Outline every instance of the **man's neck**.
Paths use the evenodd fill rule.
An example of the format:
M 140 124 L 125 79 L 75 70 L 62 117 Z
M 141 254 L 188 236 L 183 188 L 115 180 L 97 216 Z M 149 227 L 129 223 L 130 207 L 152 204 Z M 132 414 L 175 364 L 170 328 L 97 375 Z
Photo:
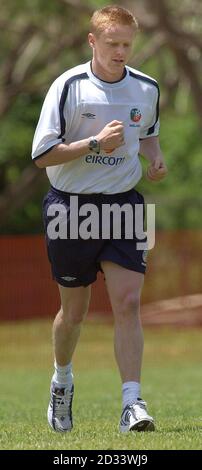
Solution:
M 106 82 L 113 83 L 117 82 L 121 80 L 125 77 L 126 73 L 126 70 L 124 66 L 124 69 L 119 73 L 109 73 L 98 64 L 97 65 L 93 59 L 91 62 L 91 69 L 93 74 L 99 79 Z

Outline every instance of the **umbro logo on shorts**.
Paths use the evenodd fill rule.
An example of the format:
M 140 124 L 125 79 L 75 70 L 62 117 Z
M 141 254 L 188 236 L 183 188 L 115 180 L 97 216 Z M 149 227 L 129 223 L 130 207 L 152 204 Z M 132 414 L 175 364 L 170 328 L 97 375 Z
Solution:
M 85 117 L 89 119 L 95 119 L 96 115 L 88 112 L 86 113 L 84 113 L 81 115 L 83 119 Z
M 63 276 L 60 278 L 66 281 L 73 281 L 77 279 L 76 277 L 67 276 Z

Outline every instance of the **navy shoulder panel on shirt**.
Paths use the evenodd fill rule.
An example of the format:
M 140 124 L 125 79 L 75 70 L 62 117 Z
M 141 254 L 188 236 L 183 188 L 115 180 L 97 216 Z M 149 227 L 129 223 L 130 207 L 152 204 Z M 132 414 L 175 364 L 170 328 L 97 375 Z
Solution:
M 59 134 L 58 139 L 61 139 L 65 133 L 65 120 L 63 110 L 64 112 L 64 107 L 67 97 L 70 85 L 75 81 L 77 80 L 88 79 L 89 77 L 87 73 L 85 73 L 87 72 L 75 75 L 74 75 L 71 77 L 65 82 L 63 90 L 61 96 L 59 106 L 60 119 L 61 131 L 60 136 Z
M 129 75 L 134 78 L 138 80 L 143 81 L 147 83 L 149 83 L 155 86 L 158 90 L 159 92 L 159 86 L 157 82 L 153 79 L 147 76 L 142 75 L 131 71 L 130 69 L 129 71 Z

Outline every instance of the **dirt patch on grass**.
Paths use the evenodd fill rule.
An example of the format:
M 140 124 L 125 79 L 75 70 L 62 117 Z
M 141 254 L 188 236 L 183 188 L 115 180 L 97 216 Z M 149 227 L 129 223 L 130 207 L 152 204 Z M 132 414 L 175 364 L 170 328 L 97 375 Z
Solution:
M 153 302 L 148 304 L 142 305 L 141 310 L 141 315 L 143 324 L 152 326 L 157 325 L 171 325 L 193 327 L 202 327 L 202 294 L 197 294 L 195 295 L 185 296 L 161 301 Z

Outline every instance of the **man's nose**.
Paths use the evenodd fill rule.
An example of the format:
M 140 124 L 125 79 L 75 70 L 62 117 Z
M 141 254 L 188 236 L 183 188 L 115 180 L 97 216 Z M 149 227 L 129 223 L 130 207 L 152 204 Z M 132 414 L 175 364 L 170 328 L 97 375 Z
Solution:
M 125 54 L 125 49 L 123 45 L 119 45 L 118 47 L 117 45 L 117 54 L 121 57 L 123 57 Z

